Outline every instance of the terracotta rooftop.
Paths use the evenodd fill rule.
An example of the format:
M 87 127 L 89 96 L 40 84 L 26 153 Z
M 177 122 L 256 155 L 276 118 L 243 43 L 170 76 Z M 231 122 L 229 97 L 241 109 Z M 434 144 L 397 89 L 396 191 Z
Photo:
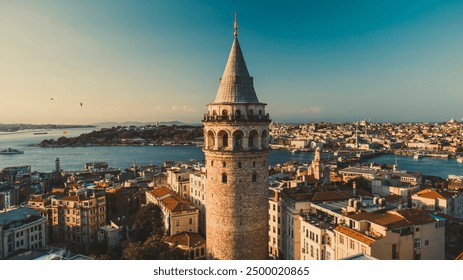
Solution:
M 167 242 L 171 243 L 175 243 L 179 245 L 185 246 L 190 248 L 195 247 L 206 244 L 206 241 L 201 235 L 197 233 L 187 232 L 183 232 L 170 236 L 166 237 L 164 240 Z
M 75 195 L 73 196 L 66 196 L 62 198 L 61 199 L 61 200 L 70 201 L 79 201 L 79 196 L 75 196 Z
M 376 224 L 386 227 L 388 229 L 393 229 L 405 227 L 411 225 L 409 221 L 408 221 L 403 217 L 392 213 L 384 212 L 364 212 L 357 214 L 351 215 L 348 217 L 358 221 L 365 220 L 369 221 Z
M 355 196 L 351 195 L 353 194 L 349 194 L 345 192 L 333 191 L 327 191 L 323 192 L 316 192 L 312 198 L 313 203 L 314 202 L 333 201 L 342 200 L 346 200 Z
M 438 191 L 430 189 L 425 189 L 415 194 L 417 196 L 425 198 L 434 199 L 438 199 L 436 198 L 442 199 L 446 199 L 451 197 L 456 194 L 451 192 L 445 191 L 438 190 L 440 191 Z
M 397 214 L 403 217 L 412 224 L 417 225 L 421 225 L 435 222 L 434 218 L 430 217 L 426 211 L 419 208 L 414 208 L 410 209 L 400 210 L 396 211 Z
M 457 260 L 463 260 L 463 252 L 462 252 L 454 259 Z
M 159 187 L 152 190 L 150 193 L 154 195 L 159 201 L 165 207 L 171 212 L 179 212 L 187 210 L 192 210 L 196 209 L 191 203 L 186 200 L 175 193 L 167 187 L 163 186 L 164 187 Z
M 358 241 L 367 245 L 370 246 L 375 242 L 375 239 L 359 232 L 344 226 L 340 225 L 338 225 L 334 230 L 347 236 Z

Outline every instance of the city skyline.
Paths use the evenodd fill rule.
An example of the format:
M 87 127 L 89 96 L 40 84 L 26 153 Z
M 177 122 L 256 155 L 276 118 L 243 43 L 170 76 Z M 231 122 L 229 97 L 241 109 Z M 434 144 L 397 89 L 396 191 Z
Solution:
M 273 120 L 278 122 L 353 121 L 365 118 L 380 122 L 423 122 L 445 121 L 453 117 L 459 120 L 462 115 L 459 105 L 463 101 L 461 77 L 463 57 L 459 50 L 463 48 L 462 27 L 463 4 L 456 1 L 421 1 L 416 3 L 360 2 L 353 4 L 340 1 L 299 3 L 295 1 L 280 6 L 276 1 L 246 3 L 239 1 L 203 1 L 192 3 L 185 1 L 128 2 L 120 1 L 80 2 L 62 1 L 20 2 L 7 1 L 0 3 L 0 91 L 4 100 L 0 106 L 0 116 L 3 123 L 94 123 L 112 121 L 137 121 L 148 122 L 177 120 L 189 123 L 198 123 L 215 94 L 233 36 L 233 12 L 238 11 L 242 47 L 259 97 L 266 103 Z

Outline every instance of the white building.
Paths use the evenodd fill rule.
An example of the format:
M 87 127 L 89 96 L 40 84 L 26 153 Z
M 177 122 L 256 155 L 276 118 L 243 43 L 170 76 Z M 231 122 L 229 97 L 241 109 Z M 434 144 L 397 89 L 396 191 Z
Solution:
M 3 259 L 22 249 L 35 249 L 43 247 L 47 245 L 46 238 L 46 231 L 47 221 L 41 212 L 28 208 L 17 208 L 8 211 L 0 213 L 0 258 Z
M 454 192 L 437 190 L 429 189 L 425 189 L 411 196 L 413 202 L 418 208 L 423 206 L 433 211 L 439 211 L 445 214 L 450 215 L 454 217 L 459 219 L 463 219 L 463 195 L 459 192 Z

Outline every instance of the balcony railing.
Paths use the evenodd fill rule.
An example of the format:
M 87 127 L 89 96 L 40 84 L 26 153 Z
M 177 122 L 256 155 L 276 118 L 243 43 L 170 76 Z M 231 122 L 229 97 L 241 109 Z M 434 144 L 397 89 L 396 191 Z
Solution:
M 204 117 L 203 121 L 237 121 L 235 122 L 244 121 L 270 121 L 270 119 L 269 114 L 263 115 L 211 115 L 205 114 Z

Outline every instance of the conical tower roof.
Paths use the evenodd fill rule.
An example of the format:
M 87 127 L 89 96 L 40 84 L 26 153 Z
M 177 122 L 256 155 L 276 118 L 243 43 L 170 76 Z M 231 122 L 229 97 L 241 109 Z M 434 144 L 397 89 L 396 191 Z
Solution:
M 214 103 L 259 103 L 253 84 L 253 79 L 249 74 L 241 48 L 238 40 L 237 25 L 236 18 L 235 20 L 235 31 L 234 36 L 235 36 L 227 62 L 220 82 L 215 101 Z

